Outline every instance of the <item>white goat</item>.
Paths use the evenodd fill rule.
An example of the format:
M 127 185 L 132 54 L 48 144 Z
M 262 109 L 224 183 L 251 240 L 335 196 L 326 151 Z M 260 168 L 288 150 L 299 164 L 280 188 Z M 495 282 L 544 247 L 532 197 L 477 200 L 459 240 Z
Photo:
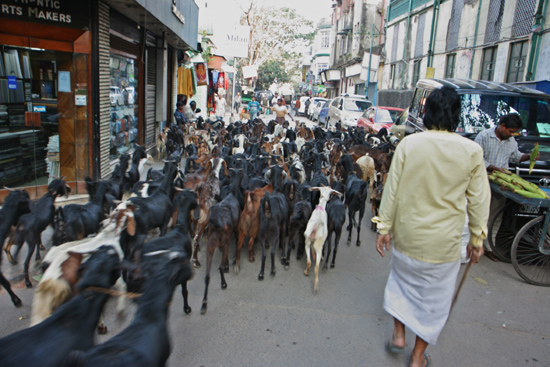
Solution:
M 376 177 L 375 166 L 373 158 L 368 155 L 366 155 L 357 159 L 356 163 L 360 166 L 363 174 L 360 178 L 364 181 L 369 182 L 369 191 L 372 197 L 374 194 L 373 188 Z
M 239 134 L 234 138 L 237 142 L 238 140 L 238 147 L 233 147 L 232 152 L 233 155 L 238 154 L 244 153 L 245 150 L 244 145 L 245 141 L 247 141 L 248 140 L 244 134 Z
M 312 253 L 313 259 L 316 263 L 315 270 L 314 293 L 317 293 L 318 287 L 318 281 L 319 265 L 321 260 L 323 247 L 328 234 L 327 221 L 326 205 L 332 193 L 342 196 L 340 192 L 334 190 L 329 187 L 312 187 L 309 191 L 320 191 L 320 196 L 319 203 L 313 212 L 309 220 L 304 234 L 305 240 L 305 250 L 307 258 L 307 267 L 304 273 L 308 277 L 311 264 L 310 255 L 311 244 L 313 241 L 313 249 Z
M 38 324 L 51 315 L 56 308 L 66 301 L 71 294 L 76 271 L 81 263 L 87 260 L 90 254 L 103 245 L 112 245 L 118 253 L 120 259 L 124 259 L 124 254 L 120 246 L 120 235 L 125 228 L 131 236 L 135 233 L 134 208 L 130 202 L 123 202 L 113 211 L 110 217 L 103 222 L 104 228 L 94 237 L 88 237 L 81 240 L 66 243 L 51 249 L 44 258 L 44 263 L 50 263 L 37 287 L 32 305 L 31 318 L 31 326 Z M 121 312 L 126 308 L 126 297 L 119 297 L 116 311 Z M 126 293 L 126 285 L 120 277 L 114 286 L 122 293 Z M 101 319 L 100 326 L 101 330 L 106 330 Z
M 140 176 L 139 180 L 145 182 L 143 181 L 147 181 L 147 173 L 148 167 L 145 166 L 150 166 L 154 163 L 154 159 L 151 155 L 147 154 L 147 158 L 145 158 L 141 159 L 138 167 L 138 171 Z

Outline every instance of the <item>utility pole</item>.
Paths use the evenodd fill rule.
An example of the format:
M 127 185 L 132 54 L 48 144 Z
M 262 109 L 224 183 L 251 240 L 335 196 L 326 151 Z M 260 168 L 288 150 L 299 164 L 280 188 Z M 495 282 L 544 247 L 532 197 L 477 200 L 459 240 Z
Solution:
M 372 26 L 370 43 L 369 60 L 368 71 L 366 85 L 366 98 L 369 99 L 369 95 L 370 77 L 371 72 L 372 54 L 373 41 L 374 35 L 374 31 L 375 27 L 373 22 Z

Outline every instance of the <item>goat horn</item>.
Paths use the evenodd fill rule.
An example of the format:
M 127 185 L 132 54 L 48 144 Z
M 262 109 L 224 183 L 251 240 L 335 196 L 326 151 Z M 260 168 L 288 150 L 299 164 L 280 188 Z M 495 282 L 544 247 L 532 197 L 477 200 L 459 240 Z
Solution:
M 175 188 L 174 186 L 175 190 L 182 192 L 186 190 L 175 186 Z
M 157 256 L 166 254 L 170 252 L 170 250 L 160 250 L 158 251 L 150 252 L 143 255 L 144 256 Z
M 9 191 L 16 191 L 16 189 L 12 189 L 6 186 L 4 186 L 4 190 L 5 189 Z

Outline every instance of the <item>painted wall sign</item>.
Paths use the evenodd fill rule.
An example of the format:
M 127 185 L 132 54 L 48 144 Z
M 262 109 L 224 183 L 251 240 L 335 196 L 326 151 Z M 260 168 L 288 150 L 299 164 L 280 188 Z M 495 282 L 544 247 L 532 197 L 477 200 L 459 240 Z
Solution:
M 177 7 L 176 0 L 173 0 L 172 7 L 172 12 L 182 24 L 185 24 L 185 18 L 181 12 Z
M 0 0 L 0 18 L 25 21 L 80 29 L 89 27 L 89 0 Z

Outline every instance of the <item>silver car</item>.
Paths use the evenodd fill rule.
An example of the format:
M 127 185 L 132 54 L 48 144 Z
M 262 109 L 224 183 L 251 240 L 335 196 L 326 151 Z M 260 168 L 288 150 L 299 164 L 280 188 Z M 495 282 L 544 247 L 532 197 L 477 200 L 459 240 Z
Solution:
M 367 109 L 373 105 L 372 101 L 367 100 L 365 96 L 344 94 L 334 99 L 330 104 L 327 123 L 327 127 L 333 126 L 337 123 L 339 123 L 343 126 L 353 127 L 357 126 L 357 121 Z

